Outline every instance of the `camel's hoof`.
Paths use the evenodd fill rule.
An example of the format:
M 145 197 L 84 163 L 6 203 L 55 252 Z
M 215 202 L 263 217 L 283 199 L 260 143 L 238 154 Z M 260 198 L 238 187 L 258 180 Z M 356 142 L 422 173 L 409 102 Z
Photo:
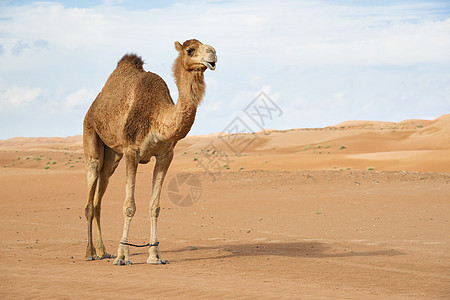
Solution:
M 92 256 L 86 257 L 85 256 L 85 261 L 92 261 L 96 259 L 95 257 L 91 255 Z
M 97 255 L 95 259 L 98 260 L 105 259 L 114 258 L 114 255 L 108 254 L 104 254 L 103 256 L 99 256 Z
M 117 258 L 113 263 L 115 265 L 132 265 L 132 262 L 130 260 L 120 259 Z
M 169 264 L 169 261 L 165 259 L 159 259 L 155 260 L 147 260 L 147 263 L 150 264 L 160 265 Z

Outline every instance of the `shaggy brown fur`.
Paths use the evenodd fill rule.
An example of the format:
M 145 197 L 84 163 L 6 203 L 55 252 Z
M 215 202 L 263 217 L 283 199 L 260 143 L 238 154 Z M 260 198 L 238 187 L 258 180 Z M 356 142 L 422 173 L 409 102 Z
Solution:
M 122 63 L 129 63 L 134 66 L 135 66 L 135 68 L 139 70 L 143 70 L 143 66 L 144 62 L 141 57 L 133 53 L 128 53 L 124 55 L 118 63 L 117 66 L 118 66 Z
M 205 92 L 204 71 L 208 68 L 215 70 L 217 58 L 214 48 L 203 44 L 196 40 L 188 40 L 182 44 L 176 42 L 175 47 L 179 54 L 173 66 L 173 73 L 180 97 L 175 105 L 164 80 L 156 74 L 144 71 L 142 58 L 134 54 L 127 54 L 122 57 L 87 113 L 84 122 L 83 139 L 88 185 L 88 194 L 86 206 L 86 217 L 88 221 L 88 244 L 86 252 L 86 259 L 90 260 L 98 258 L 111 257 L 106 251 L 102 240 L 100 222 L 101 201 L 110 177 L 120 161 L 124 156 L 127 172 L 126 197 L 124 204 L 124 229 L 122 241 L 127 242 L 130 222 L 135 212 L 134 189 L 137 163 L 147 163 L 152 156 L 156 156 L 152 195 L 150 205 L 151 225 L 150 244 L 157 244 L 156 224 L 159 213 L 159 200 L 162 183 L 173 156 L 173 149 L 177 141 L 185 137 L 193 124 L 197 108 L 201 101 Z M 120 244 L 115 264 L 130 264 L 128 246 Z M 160 254 L 159 246 L 151 246 L 149 252 L 148 263 L 165 263 Z M 93 223 L 97 234 L 97 242 L 94 247 L 92 231 Z

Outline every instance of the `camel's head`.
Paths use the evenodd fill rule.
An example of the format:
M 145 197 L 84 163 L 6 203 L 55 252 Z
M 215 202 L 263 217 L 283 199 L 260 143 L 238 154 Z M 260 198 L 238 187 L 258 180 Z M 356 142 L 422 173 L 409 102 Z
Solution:
M 186 70 L 190 71 L 193 70 L 200 70 L 205 71 L 207 67 L 211 70 L 215 70 L 217 61 L 217 57 L 215 49 L 211 46 L 203 44 L 197 40 L 193 39 L 186 41 L 182 44 L 175 42 L 175 48 L 179 53 L 179 59 L 181 59 L 182 64 Z

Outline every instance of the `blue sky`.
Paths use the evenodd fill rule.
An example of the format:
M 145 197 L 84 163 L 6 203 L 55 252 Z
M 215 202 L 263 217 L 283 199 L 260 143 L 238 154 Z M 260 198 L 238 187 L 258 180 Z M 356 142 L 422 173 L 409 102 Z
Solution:
M 244 109 L 263 90 L 282 110 L 282 115 L 268 122 L 267 128 L 284 129 L 300 127 L 321 127 L 347 120 L 373 120 L 396 121 L 412 118 L 435 118 L 450 111 L 450 3 L 446 1 L 283 1 L 0 1 L 0 139 L 22 136 L 65 136 L 81 134 L 84 114 L 123 54 L 127 52 L 136 52 L 144 58 L 146 70 L 157 73 L 165 79 L 175 100 L 177 96 L 170 68 L 177 54 L 172 42 L 195 38 L 216 48 L 219 60 L 216 71 L 206 71 L 207 91 L 190 134 L 206 134 L 222 131 L 237 116 L 245 118 Z

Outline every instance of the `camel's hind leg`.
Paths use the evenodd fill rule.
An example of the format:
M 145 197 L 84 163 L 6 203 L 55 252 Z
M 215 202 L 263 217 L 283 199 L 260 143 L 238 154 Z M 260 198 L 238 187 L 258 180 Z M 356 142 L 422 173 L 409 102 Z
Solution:
M 114 257 L 106 251 L 102 238 L 100 218 L 101 214 L 101 207 L 102 199 L 107 188 L 109 181 L 110 176 L 113 174 L 120 161 L 121 156 L 117 155 L 113 150 L 106 146 L 105 145 L 104 152 L 103 165 L 100 172 L 98 177 L 97 186 L 94 197 L 93 201 L 94 209 L 94 227 L 96 235 L 96 243 L 95 247 L 96 253 L 96 259 L 111 258 Z
M 87 260 L 92 260 L 96 258 L 96 251 L 93 244 L 92 229 L 92 225 L 94 217 L 94 199 L 96 192 L 99 175 L 103 163 L 104 151 L 104 145 L 103 143 L 94 130 L 85 127 L 83 135 L 83 146 L 85 158 L 85 163 L 87 183 L 87 200 L 85 208 L 85 215 L 87 220 L 88 230 L 88 241 L 85 258 Z

